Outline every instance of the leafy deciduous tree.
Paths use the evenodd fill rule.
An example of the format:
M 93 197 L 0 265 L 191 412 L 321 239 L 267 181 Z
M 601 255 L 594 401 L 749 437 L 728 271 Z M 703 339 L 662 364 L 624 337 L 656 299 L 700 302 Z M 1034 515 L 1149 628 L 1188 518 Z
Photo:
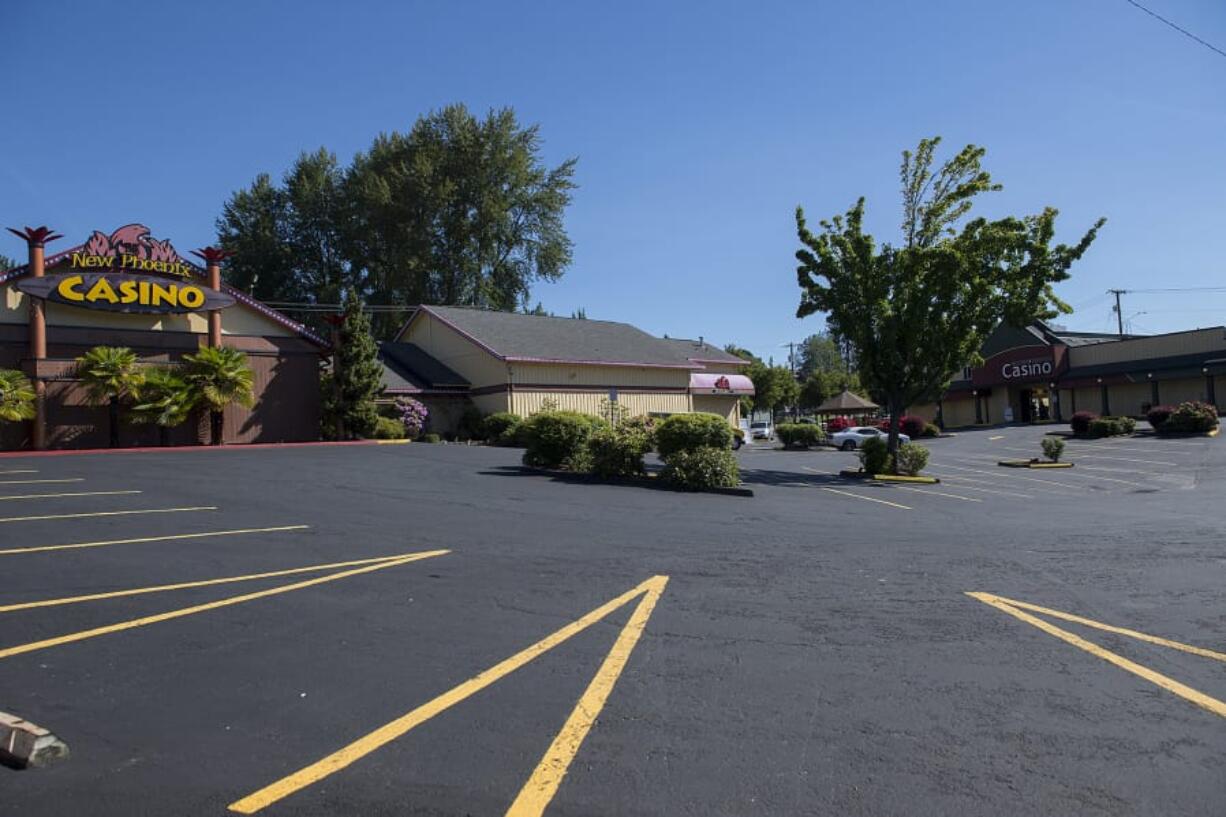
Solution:
M 795 211 L 801 249 L 796 253 L 801 297 L 797 317 L 823 312 L 831 332 L 853 348 L 862 382 L 883 399 L 891 415 L 889 449 L 896 450 L 900 416 L 910 404 L 937 398 L 947 386 L 953 373 L 976 360 L 984 338 L 1001 322 L 1016 326 L 1071 310 L 1054 295 L 1053 284 L 1069 278 L 1069 267 L 1087 251 L 1105 220 L 1101 219 L 1074 245 L 1053 244 L 1057 211 L 1051 207 L 1036 215 L 989 220 L 981 217 L 963 222 L 978 195 L 1001 188 L 980 165 L 985 149 L 969 145 L 934 172 L 933 165 L 939 138 L 921 140 L 915 153 L 904 151 L 901 172 L 904 217 L 902 246 L 880 245 L 863 231 L 864 199 L 860 199 L 846 214 L 821 223 L 821 232 L 810 232 L 802 207 Z

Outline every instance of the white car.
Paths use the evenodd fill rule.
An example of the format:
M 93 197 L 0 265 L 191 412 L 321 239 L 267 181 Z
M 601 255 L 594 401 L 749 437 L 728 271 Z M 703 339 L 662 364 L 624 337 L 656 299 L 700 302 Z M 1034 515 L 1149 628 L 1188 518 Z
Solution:
M 844 430 L 831 435 L 831 443 L 843 451 L 850 451 L 855 450 L 861 446 L 865 440 L 872 438 L 879 438 L 884 442 L 888 441 L 888 432 L 880 430 L 874 427 L 850 427 Z M 900 444 L 910 442 L 910 437 L 900 432 L 898 438 Z
M 762 439 L 769 440 L 773 438 L 774 434 L 773 426 L 768 422 L 753 422 L 750 427 L 752 439 Z

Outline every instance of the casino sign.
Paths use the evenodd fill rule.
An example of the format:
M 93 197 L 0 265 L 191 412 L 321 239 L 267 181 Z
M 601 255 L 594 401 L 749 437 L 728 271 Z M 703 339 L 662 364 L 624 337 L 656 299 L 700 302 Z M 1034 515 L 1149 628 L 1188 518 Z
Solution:
M 108 235 L 96 230 L 80 250 L 68 253 L 43 276 L 23 279 L 15 284 L 19 290 L 34 297 L 75 307 L 129 313 L 170 314 L 224 309 L 236 303 L 232 296 L 195 282 L 196 268 L 181 258 L 169 241 L 152 238 L 147 227 L 132 223 Z

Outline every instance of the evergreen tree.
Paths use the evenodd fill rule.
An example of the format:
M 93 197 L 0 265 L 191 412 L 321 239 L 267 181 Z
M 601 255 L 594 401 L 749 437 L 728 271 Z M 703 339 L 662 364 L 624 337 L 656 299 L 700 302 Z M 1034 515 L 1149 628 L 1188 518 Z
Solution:
M 335 370 L 323 380 L 323 395 L 325 414 L 325 434 L 336 434 L 339 420 L 339 433 L 343 436 L 370 436 L 374 432 L 378 417 L 375 401 L 383 391 L 382 366 L 378 359 L 378 348 L 371 331 L 371 321 L 364 308 L 364 303 L 353 289 L 346 292 L 344 316 L 339 328 L 339 344 L 334 354 Z

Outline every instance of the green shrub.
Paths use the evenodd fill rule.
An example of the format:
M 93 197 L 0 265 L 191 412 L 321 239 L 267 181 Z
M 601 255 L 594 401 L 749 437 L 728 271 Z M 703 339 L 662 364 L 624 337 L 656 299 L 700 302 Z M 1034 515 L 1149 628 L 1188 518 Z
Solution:
M 714 414 L 704 413 L 688 413 L 670 416 L 658 425 L 655 435 L 656 448 L 661 457 L 666 460 L 675 453 L 683 451 L 693 451 L 700 448 L 711 448 L 730 450 L 732 441 L 732 430 L 726 418 Z
M 457 427 L 457 440 L 477 440 L 484 439 L 483 416 L 475 406 L 469 406 L 462 414 Z
M 1211 431 L 1218 426 L 1219 421 L 1216 407 L 1206 403 L 1192 401 L 1181 403 L 1171 414 L 1161 429 L 1166 432 L 1197 432 L 1202 433 Z
M 616 429 L 608 428 L 596 430 L 588 439 L 587 448 L 590 460 L 589 468 L 592 473 L 602 478 L 642 475 L 645 471 L 643 457 L 650 449 L 650 441 L 646 432 L 637 427 L 622 425 Z
M 797 424 L 783 424 L 776 427 L 776 434 L 786 448 L 797 448 L 806 449 L 811 446 L 820 444 L 824 440 L 825 436 L 819 425 L 799 423 Z
M 920 436 L 928 438 L 935 438 L 940 436 L 941 432 L 940 427 L 933 423 L 926 423 Z
M 1058 437 L 1046 436 L 1041 440 L 1042 453 L 1053 462 L 1058 462 L 1063 455 L 1065 448 L 1065 442 Z
M 499 412 L 486 416 L 482 422 L 482 435 L 485 440 L 491 443 L 502 446 L 513 446 L 519 444 L 519 437 L 518 433 L 522 420 L 519 416 L 508 412 Z
M 727 448 L 699 447 L 691 450 L 677 450 L 671 454 L 661 474 L 661 479 L 670 485 L 687 490 L 700 490 L 721 487 L 736 487 L 739 483 L 739 470 L 735 456 Z
M 1075 435 L 1085 435 L 1089 433 L 1091 422 L 1098 417 L 1093 412 L 1085 411 L 1078 411 L 1073 414 L 1070 421 L 1070 426 Z
M 595 430 L 608 427 L 599 418 L 573 411 L 550 411 L 534 414 L 520 425 L 523 443 L 526 448 L 523 460 L 526 465 L 548 468 L 562 468 L 568 470 L 587 470 L 589 455 L 586 444 L 589 438 Z
M 864 472 L 870 475 L 875 475 L 886 471 L 889 459 L 889 455 L 886 442 L 877 437 L 870 437 L 863 442 L 857 452 Z
M 1135 420 L 1129 417 L 1104 416 L 1092 419 L 1089 423 L 1088 432 L 1089 436 L 1097 438 L 1132 434 L 1135 429 Z
M 441 442 L 441 438 L 439 434 L 435 433 L 427 433 L 422 437 L 422 441 L 426 443 L 432 444 L 436 444 Z
M 929 458 L 929 450 L 925 447 L 916 443 L 909 442 L 899 446 L 895 456 L 895 460 L 897 472 L 904 475 L 914 476 L 919 474 L 927 465 Z
M 377 416 L 375 427 L 372 438 L 388 440 L 401 439 L 406 438 L 406 432 L 403 424 L 398 420 L 381 416 Z
M 636 430 L 646 435 L 648 442 L 648 446 L 647 451 L 654 450 L 656 443 L 655 437 L 657 426 L 657 422 L 655 418 L 645 415 L 640 415 L 623 419 L 618 426 L 618 430 Z

